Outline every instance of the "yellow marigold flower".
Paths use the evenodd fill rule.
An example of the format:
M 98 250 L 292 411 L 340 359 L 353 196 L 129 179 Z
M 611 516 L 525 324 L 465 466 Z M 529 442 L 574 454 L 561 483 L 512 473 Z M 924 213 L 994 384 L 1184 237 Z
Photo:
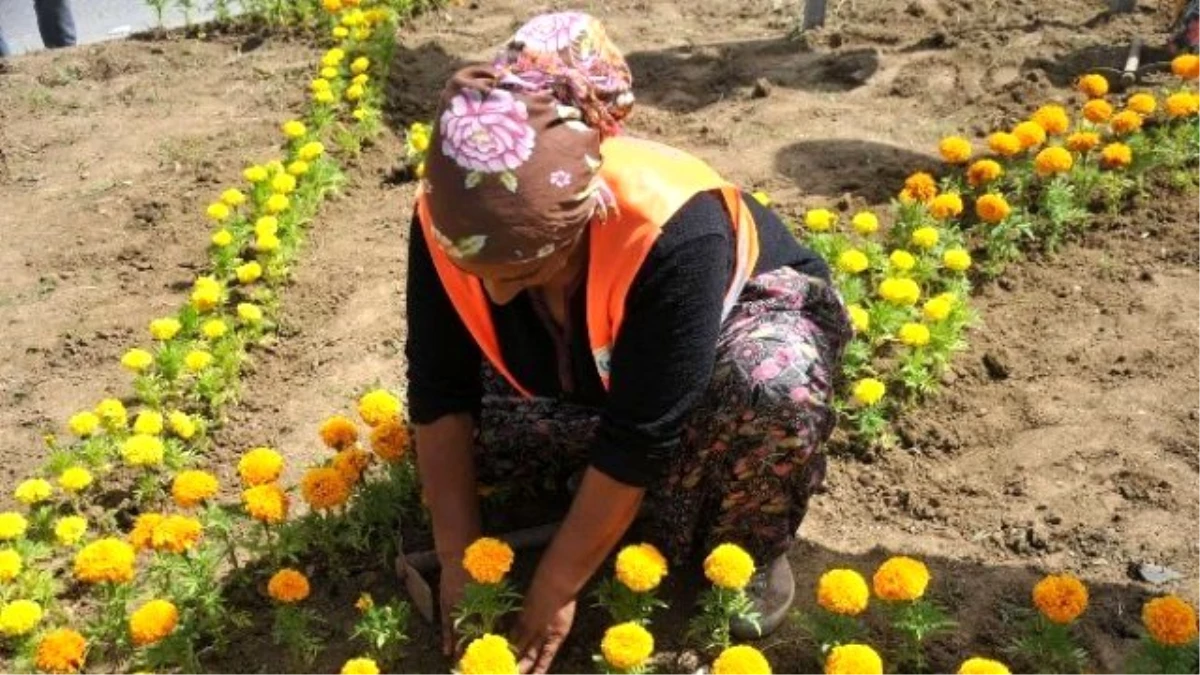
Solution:
M 627 546 L 618 553 L 615 563 L 615 574 L 618 581 L 633 591 L 643 593 L 651 591 L 659 586 L 663 577 L 668 574 L 667 560 L 657 548 L 647 542 Z
M 1125 110 L 1114 115 L 1110 123 L 1113 132 L 1119 135 L 1125 135 L 1130 134 L 1142 128 L 1143 120 L 1142 116 L 1131 110 Z
M 407 426 L 397 418 L 392 418 L 374 427 L 370 433 L 370 441 L 372 450 L 382 459 L 390 463 L 398 462 L 404 455 L 409 445 L 409 432 Z
M 268 175 L 266 169 L 261 166 L 254 165 L 246 168 L 243 172 L 243 176 L 249 183 L 258 183 L 267 179 Z
M 877 231 L 879 227 L 878 219 L 874 213 L 867 211 L 856 213 L 852 219 L 852 227 L 860 235 L 867 236 Z
M 335 14 L 343 9 L 343 5 L 341 0 L 322 0 L 322 6 L 328 13 Z
M 218 482 L 215 476 L 208 472 L 197 470 L 190 470 L 179 473 L 172 482 L 172 496 L 177 505 L 185 509 L 197 506 L 216 495 L 218 488 Z
M 357 101 L 361 99 L 365 92 L 363 85 L 356 83 L 347 88 L 344 94 L 345 98 L 349 101 Z
M 882 659 L 874 649 L 867 645 L 850 643 L 833 647 L 828 654 L 824 666 L 824 672 L 828 675 L 882 675 L 883 671 Z
M 1086 103 L 1083 108 L 1083 114 L 1086 119 L 1094 123 L 1098 124 L 1106 122 L 1113 116 L 1113 106 L 1103 99 L 1094 99 Z
M 958 675 L 1010 675 L 1010 670 L 1002 663 L 997 661 L 979 657 L 973 657 L 963 662 L 957 671 Z
M 950 293 L 944 293 L 928 300 L 923 306 L 922 313 L 925 319 L 934 322 L 945 320 L 949 316 L 953 309 L 956 302 L 955 296 Z
M 210 276 L 198 277 L 194 284 L 193 290 L 190 297 L 191 304 L 199 311 L 203 312 L 211 310 L 220 303 L 222 294 L 222 285 Z
M 805 226 L 809 229 L 815 232 L 825 232 L 831 230 L 837 222 L 837 215 L 826 209 L 811 209 L 805 213 Z
M 65 546 L 71 546 L 79 542 L 86 533 L 88 525 L 87 521 L 84 517 L 76 516 L 65 516 L 57 520 L 54 527 L 54 535 L 59 544 Z
M 1126 104 L 1129 109 L 1143 116 L 1150 116 L 1157 110 L 1157 101 L 1152 94 L 1142 92 L 1135 94 L 1129 97 Z
M 331 32 L 334 39 L 342 40 L 349 37 L 350 33 L 348 29 L 340 25 L 333 28 Z
M 966 250 L 959 248 L 953 248 L 945 251 L 943 255 L 943 264 L 946 268 L 956 272 L 963 272 L 970 268 L 973 262 L 971 256 Z
M 654 651 L 654 637 L 642 625 L 632 622 L 627 622 L 607 628 L 601 642 L 601 652 L 606 662 L 617 670 L 629 670 L 641 667 Z
M 1032 592 L 1033 603 L 1045 618 L 1055 623 L 1066 624 L 1073 622 L 1086 609 L 1088 602 L 1088 590 L 1082 582 L 1070 575 L 1048 575 L 1036 584 Z
M 325 53 L 322 58 L 322 66 L 331 67 L 339 65 L 345 58 L 345 51 L 340 48 L 332 48 Z
M 1103 97 L 1109 92 L 1109 85 L 1107 80 L 1103 75 L 1097 74 L 1087 74 L 1080 78 L 1076 86 L 1080 92 L 1090 99 L 1098 99 Z
M 296 177 L 288 173 L 280 173 L 272 178 L 271 183 L 271 187 L 273 191 L 279 194 L 291 194 L 296 188 L 297 182 Z
M 28 522 L 21 514 L 11 511 L 0 513 L 0 541 L 8 541 L 22 537 L 25 533 L 28 527 Z
M 113 398 L 109 398 L 101 401 L 96 406 L 95 413 L 104 424 L 110 428 L 124 428 L 127 423 L 127 412 L 125 407 L 120 400 Z
M 24 635 L 34 630 L 43 618 L 43 610 L 39 604 L 31 600 L 19 599 L 6 604 L 0 609 L 0 633 L 8 637 L 14 637 Z
M 979 187 L 995 180 L 1003 174 L 1003 169 L 999 163 L 990 159 L 981 159 L 971 164 L 967 171 L 967 179 L 969 184 L 973 187 Z
M 1152 639 L 1160 644 L 1175 647 L 1186 645 L 1196 640 L 1198 635 L 1197 614 L 1195 610 L 1189 603 L 1174 595 L 1167 595 L 1150 600 L 1143 606 L 1142 615 L 1143 623 Z
M 229 230 L 222 228 L 213 233 L 210 240 L 213 246 L 220 248 L 228 246 L 233 242 L 233 235 Z
M 1043 106 L 1036 111 L 1032 116 L 1032 121 L 1041 126 L 1046 133 L 1052 135 L 1060 135 L 1064 133 L 1069 129 L 1070 123 L 1070 119 L 1066 110 L 1061 106 L 1053 104 Z
M 506 639 L 500 636 L 490 634 L 486 634 L 470 642 L 459 662 L 458 671 L 463 675 L 516 675 L 518 671 L 518 665 L 513 652 Z
M 1101 164 L 1104 168 L 1113 169 L 1128 167 L 1132 161 L 1132 150 L 1129 146 L 1122 143 L 1110 143 L 1103 148 L 1101 152 Z
M 331 463 L 333 469 L 339 473 L 348 486 L 356 484 L 361 478 L 362 474 L 369 466 L 372 458 L 371 454 L 357 447 L 348 447 L 335 455 Z
M 1200 95 L 1194 92 L 1178 92 L 1167 97 L 1165 106 L 1168 114 L 1172 119 L 1194 116 L 1200 111 Z
M 357 74 L 365 73 L 370 67 L 370 60 L 366 57 L 357 57 L 351 64 L 350 68 L 352 73 Z
M 235 273 L 240 283 L 245 284 L 249 284 L 261 278 L 263 270 L 260 264 L 256 261 L 251 261 L 239 266 L 235 269 Z
M 98 429 L 101 421 L 99 416 L 90 411 L 82 411 L 72 416 L 68 422 L 68 426 L 75 435 L 82 438 L 93 435 Z
M 0 582 L 6 583 L 10 582 L 14 579 L 21 573 L 23 566 L 23 562 L 20 555 L 17 551 L 10 549 L 4 549 L 0 551 Z
M 222 319 L 211 319 L 204 322 L 201 326 L 201 332 L 204 337 L 211 340 L 215 340 L 224 336 L 228 330 L 227 324 Z
M 281 213 L 289 208 L 290 204 L 290 199 L 285 195 L 276 193 L 268 197 L 265 206 L 268 213 L 275 214 Z
M 175 605 L 169 601 L 161 599 L 154 599 L 145 603 L 129 616 L 129 629 L 134 645 L 140 647 L 157 643 L 173 633 L 178 623 L 179 614 Z
M 929 328 L 920 323 L 909 322 L 902 325 L 898 332 L 898 337 L 903 344 L 913 347 L 921 347 L 927 345 L 931 338 Z
M 235 188 L 231 188 L 224 191 L 221 196 L 221 201 L 230 207 L 236 207 L 245 203 L 247 199 L 245 194 Z
M 501 582 L 510 570 L 514 559 L 514 552 L 508 544 L 498 539 L 487 537 L 481 537 L 468 546 L 464 552 L 462 565 L 475 582 L 483 584 L 496 584 Z
M 170 317 L 152 320 L 149 325 L 149 330 L 152 336 L 155 340 L 164 341 L 172 339 L 181 330 L 182 326 L 177 319 Z
M 278 237 L 272 234 L 258 235 L 255 242 L 255 249 L 260 252 L 265 253 L 269 253 L 278 249 L 281 243 Z
M 328 80 L 334 78 L 328 78 L 322 77 L 313 80 L 310 84 L 311 91 L 315 94 L 330 91 L 331 85 Z
M 273 216 L 262 216 L 255 223 L 254 230 L 256 236 L 276 235 L 279 227 L 277 218 Z
M 37 478 L 23 481 L 16 487 L 13 494 L 15 499 L 23 504 L 30 506 L 46 500 L 50 498 L 53 492 L 53 487 L 49 482 L 43 479 Z
M 908 306 L 914 305 L 920 298 L 920 289 L 916 282 L 910 279 L 898 278 L 885 278 L 879 285 L 879 294 L 885 300 L 893 304 Z
M 314 510 L 324 510 L 340 506 L 347 501 L 350 495 L 350 485 L 337 469 L 320 467 L 311 469 L 304 474 L 301 483 L 301 491 L 304 499 Z
M 342 675 L 378 675 L 380 671 L 375 661 L 369 658 L 355 658 L 349 660 L 345 663 L 340 671 Z
M 1094 132 L 1077 132 L 1072 134 L 1066 139 L 1066 147 L 1073 151 L 1082 153 L 1090 151 L 1100 144 L 1101 138 L 1099 134 Z
M 336 450 L 341 450 L 351 446 L 358 441 L 358 430 L 354 422 L 345 416 L 338 415 L 329 418 L 323 422 L 319 429 L 319 436 L 325 445 Z
M 1038 175 L 1045 177 L 1070 171 L 1073 166 L 1073 157 L 1067 149 L 1059 146 L 1052 146 L 1041 150 L 1036 156 L 1034 162 L 1035 169 Z
M 316 103 L 330 105 L 336 100 L 331 90 L 322 90 L 314 93 L 313 95 L 313 99 Z
M 138 348 L 134 348 L 129 350 L 122 356 L 121 363 L 125 368 L 133 372 L 142 372 L 151 366 L 154 362 L 154 356 L 149 351 Z
M 155 525 L 151 534 L 151 546 L 157 551 L 167 551 L 178 554 L 193 548 L 202 536 L 203 528 L 200 522 L 193 518 L 177 515 L 171 515 L 165 517 Z
M 317 159 L 323 155 L 325 150 L 323 144 L 317 141 L 308 142 L 298 150 L 298 158 L 307 162 L 311 162 Z
M 910 242 L 919 248 L 927 250 L 936 246 L 939 240 L 939 234 L 937 229 L 933 227 L 925 226 L 917 229 L 912 233 Z
M 188 440 L 194 436 L 197 430 L 197 425 L 194 419 L 185 413 L 178 411 L 172 411 L 168 416 L 168 422 L 173 433 L 181 439 Z
M 967 139 L 956 136 L 951 136 L 942 139 L 939 144 L 939 152 L 944 161 L 950 164 L 961 164 L 965 163 L 970 159 L 972 152 L 971 144 Z
M 135 434 L 156 435 L 162 432 L 164 421 L 162 415 L 156 411 L 144 410 L 138 414 L 132 427 Z
M 1033 121 L 1027 121 L 1019 124 L 1013 129 L 1013 135 L 1017 137 L 1023 150 L 1027 150 L 1042 145 L 1046 140 L 1046 130 L 1039 124 Z
M 206 215 L 213 220 L 217 222 L 222 222 L 230 217 L 230 211 L 229 206 L 222 202 L 214 202 L 207 207 L 206 211 Z
M 374 427 L 388 421 L 398 419 L 400 411 L 400 403 L 398 398 L 383 389 L 376 389 L 368 392 L 359 399 L 358 406 L 358 412 L 363 421 L 368 425 Z
M 915 258 L 908 252 L 903 250 L 895 250 L 889 256 L 889 261 L 892 267 L 899 271 L 909 271 L 915 266 L 916 262 Z
M 236 309 L 239 319 L 244 323 L 253 325 L 261 322 L 263 318 L 263 314 L 261 308 L 256 305 L 249 303 L 239 303 Z
M 858 304 L 852 304 L 847 307 L 847 311 L 854 329 L 857 333 L 864 333 L 869 330 L 870 324 L 870 316 L 868 312 Z
M 930 214 L 935 218 L 941 220 L 947 220 L 959 216 L 963 210 L 963 203 L 959 194 L 955 193 L 940 194 L 933 198 L 929 208 Z
M 998 155 L 1005 157 L 1012 157 L 1018 154 L 1023 149 L 1021 139 L 1011 133 L 1000 131 L 990 135 L 988 141 L 990 150 Z
M 713 675 L 772 675 L 772 670 L 768 661 L 760 651 L 749 645 L 736 645 L 725 649 L 718 656 L 714 662 L 712 668 Z
M 1197 80 L 1200 76 L 1200 57 L 1194 54 L 1181 54 L 1173 59 L 1171 63 L 1172 72 L 1178 77 L 1185 80 Z
M 373 599 L 370 593 L 362 592 L 355 604 L 355 608 L 360 612 L 364 613 L 371 609 L 375 606 Z
M 878 568 L 872 580 L 875 594 L 882 599 L 892 601 L 914 601 L 923 596 L 930 579 L 929 571 L 923 563 L 912 558 L 901 556 L 897 556 L 888 559 Z
M 307 598 L 310 592 L 310 586 L 307 578 L 300 572 L 286 567 L 274 574 L 268 582 L 268 594 L 276 601 L 286 604 L 294 604 Z
M 162 441 L 156 436 L 145 434 L 134 434 L 124 441 L 121 448 L 121 453 L 126 463 L 132 466 L 152 467 L 162 464 L 164 453 L 164 447 Z
M 279 453 L 270 448 L 264 447 L 258 447 L 249 451 L 239 460 L 238 471 L 243 482 L 249 486 L 261 485 L 273 482 L 278 479 L 283 467 L 283 460 Z
M 856 249 L 849 249 L 838 255 L 837 264 L 838 269 L 849 274 L 857 274 L 865 270 L 869 267 L 869 259 L 863 252 Z
M 58 482 L 60 486 L 64 490 L 71 493 L 77 493 L 88 487 L 93 481 L 93 475 L 85 468 L 77 466 L 73 466 L 66 469 L 59 475 Z
M 819 579 L 817 589 L 817 600 L 819 605 L 827 611 L 840 615 L 855 616 L 865 611 L 868 605 L 870 592 L 865 579 L 857 571 L 846 569 L 836 569 L 825 572 Z
M 289 120 L 281 125 L 281 130 L 286 137 L 290 139 L 296 139 L 302 137 L 307 134 L 307 128 L 305 124 L 298 120 Z
M 185 365 L 190 372 L 194 373 L 198 373 L 209 367 L 212 363 L 214 359 L 213 355 L 209 352 L 201 350 L 191 350 L 186 355 L 184 361 Z
M 1007 201 L 1001 194 L 990 193 L 980 196 L 976 201 L 975 208 L 978 218 L 986 223 L 995 224 L 1002 222 L 1011 214 L 1011 208 Z
M 298 177 L 306 174 L 310 168 L 309 163 L 303 160 L 294 160 L 287 165 L 286 170 L 288 174 Z
M 742 548 L 734 544 L 726 543 L 717 546 L 706 558 L 704 562 L 704 572 L 709 581 L 718 587 L 734 590 L 743 589 L 749 582 L 755 571 L 755 564 L 753 558 Z
M 58 673 L 67 674 L 79 672 L 83 665 L 87 648 L 87 643 L 85 638 L 77 632 L 66 628 L 61 628 L 50 632 L 41 638 L 37 647 L 35 663 L 39 670 L 46 673 Z
M 275 482 L 252 487 L 244 491 L 242 497 L 245 510 L 252 518 L 268 524 L 275 524 L 283 522 L 287 517 L 289 502 L 286 494 Z
M 359 27 L 354 30 L 353 35 L 355 39 L 361 42 L 368 40 L 372 34 L 372 30 L 367 27 Z
M 425 174 L 425 168 L 426 164 L 424 160 L 420 161 L 414 169 L 414 176 L 419 179 L 423 178 Z
M 77 553 L 74 560 L 74 574 L 77 579 L 86 583 L 127 583 L 134 578 L 135 549 L 125 542 L 114 538 L 103 538 L 90 543 Z
M 923 172 L 917 172 L 906 178 L 903 190 L 900 195 L 901 201 L 908 203 L 916 202 L 921 203 L 927 203 L 937 195 L 937 183 L 930 174 Z

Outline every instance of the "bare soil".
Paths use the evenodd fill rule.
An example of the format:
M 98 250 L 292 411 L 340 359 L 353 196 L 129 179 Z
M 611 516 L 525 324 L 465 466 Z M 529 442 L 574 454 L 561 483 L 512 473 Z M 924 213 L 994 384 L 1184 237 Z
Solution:
M 933 644 L 931 668 L 947 672 L 972 653 L 998 654 L 1013 613 L 1041 572 L 1069 570 L 1090 582 L 1093 602 L 1081 629 L 1097 670 L 1118 670 L 1135 639 L 1141 600 L 1164 589 L 1198 599 L 1198 352 L 1197 193 L 1156 188 L 1120 216 L 1097 216 L 1095 229 L 1057 256 L 1025 262 L 979 290 L 976 303 L 983 320 L 935 399 L 903 421 L 900 448 L 874 457 L 835 457 L 826 491 L 815 500 L 793 559 L 803 608 L 819 573 L 833 564 L 868 572 L 887 554 L 901 552 L 925 557 L 935 573 L 934 597 L 954 610 L 961 630 Z M 315 52 L 305 46 L 269 38 L 260 45 L 224 37 L 210 41 L 122 42 L 21 57 L 0 80 L 0 426 L 8 444 L 1 485 L 12 485 L 38 465 L 43 434 L 108 393 L 130 395 L 117 362 L 122 351 L 144 341 L 147 321 L 178 306 L 204 258 L 203 206 L 246 165 L 272 156 L 279 122 L 298 109 Z M 593 2 L 634 69 L 640 106 L 631 120 L 632 130 L 687 148 L 745 187 L 768 190 L 789 216 L 815 205 L 883 205 L 910 171 L 937 167 L 930 151 L 944 133 L 982 134 L 1050 100 L 1070 101 L 1070 81 L 1088 68 L 1121 66 L 1131 37 L 1165 45 L 1166 16 L 1155 8 L 1107 19 L 1102 1 L 847 0 L 830 4 L 829 25 L 798 40 L 788 38 L 800 1 Z M 404 262 L 413 186 L 390 179 L 401 150 L 389 134 L 353 174 L 352 186 L 320 213 L 283 304 L 285 314 L 278 342 L 256 351 L 241 397 L 217 439 L 216 467 L 252 445 L 270 444 L 285 450 L 295 468 L 319 451 L 315 427 L 372 383 L 403 390 Z M 444 77 L 460 63 L 485 56 L 537 8 L 500 0 L 430 14 L 403 31 L 390 90 L 396 127 L 428 117 Z M 333 646 L 316 667 L 333 672 L 354 649 L 343 642 L 362 586 L 386 598 L 396 587 L 383 565 L 317 593 Z M 278 669 L 261 620 L 215 667 L 245 671 Z M 558 670 L 588 670 L 603 618 L 584 611 Z M 819 668 L 795 629 L 764 642 L 779 672 Z M 445 670 L 432 630 L 415 619 L 406 670 Z M 688 601 L 683 574 L 674 578 L 673 607 L 658 631 L 663 648 L 673 650 Z M 1159 588 L 1133 579 L 1130 568 L 1142 563 L 1169 565 L 1184 577 Z

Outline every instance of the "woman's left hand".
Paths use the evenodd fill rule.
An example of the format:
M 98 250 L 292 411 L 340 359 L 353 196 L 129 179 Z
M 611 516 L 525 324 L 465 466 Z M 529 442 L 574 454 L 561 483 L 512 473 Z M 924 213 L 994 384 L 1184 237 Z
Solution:
M 574 597 L 561 597 L 552 590 L 552 584 L 539 583 L 535 580 L 526 599 L 516 626 L 512 642 L 517 649 L 520 673 L 547 673 L 558 651 L 571 629 L 575 614 L 576 602 Z

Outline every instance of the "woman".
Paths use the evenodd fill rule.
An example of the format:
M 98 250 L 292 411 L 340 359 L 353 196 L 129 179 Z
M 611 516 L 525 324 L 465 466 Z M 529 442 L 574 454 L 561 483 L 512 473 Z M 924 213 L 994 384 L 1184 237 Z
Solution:
M 783 620 L 795 590 L 786 554 L 825 467 L 819 448 L 835 424 L 829 396 L 850 329 L 823 262 L 797 244 L 779 218 L 684 152 L 619 134 L 632 103 L 630 71 L 597 22 L 579 12 L 542 15 L 521 28 L 495 63 L 461 70 L 448 83 L 438 114 L 411 234 L 407 296 L 409 395 L 420 472 L 442 567 L 442 618 L 462 594 L 462 550 L 481 534 L 478 487 L 499 482 L 526 487 L 583 472 L 562 526 L 541 559 L 513 636 L 525 671 L 545 672 L 571 626 L 577 594 L 641 514 L 636 537 L 655 544 L 677 564 L 731 541 L 749 550 L 761 569 L 750 589 L 766 634 Z M 734 623 L 741 637 L 757 636 L 752 623 Z

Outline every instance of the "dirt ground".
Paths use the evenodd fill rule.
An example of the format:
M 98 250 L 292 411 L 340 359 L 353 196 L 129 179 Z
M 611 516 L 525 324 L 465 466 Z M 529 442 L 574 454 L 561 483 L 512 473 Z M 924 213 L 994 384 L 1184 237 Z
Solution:
M 1099 218 L 1095 231 L 1053 259 L 1026 262 L 979 291 L 976 302 L 983 319 L 936 399 L 903 422 L 901 448 L 877 457 L 836 457 L 825 492 L 815 500 L 793 560 L 804 607 L 818 574 L 834 563 L 867 572 L 889 552 L 924 556 L 935 572 L 934 597 L 955 609 L 962 630 L 934 646 L 932 668 L 952 671 L 969 650 L 998 654 L 1000 633 L 1040 572 L 1070 570 L 1092 584 L 1093 606 L 1081 625 L 1098 670 L 1117 670 L 1135 637 L 1140 601 L 1163 588 L 1197 600 L 1198 400 L 1197 194 L 1153 194 L 1129 215 Z M 248 163 L 270 158 L 278 123 L 298 108 L 314 51 L 270 38 L 262 45 L 237 40 L 115 43 L 19 58 L 0 78 L 0 295 L 5 339 L 0 341 L 0 430 L 9 440 L 1 485 L 11 485 L 38 464 L 42 434 L 106 393 L 129 394 L 117 362 L 124 349 L 143 341 L 146 321 L 177 306 L 204 256 L 203 206 Z M 586 9 L 602 18 L 632 64 L 639 101 L 632 129 L 697 153 L 747 188 L 768 190 L 792 217 L 808 206 L 883 204 L 910 171 L 937 166 L 929 151 L 946 132 L 981 134 L 1049 100 L 1070 101 L 1070 80 L 1090 67 L 1119 67 L 1130 37 L 1161 45 L 1166 19 L 1156 8 L 1106 20 L 1103 1 L 843 0 L 831 3 L 829 25 L 797 41 L 788 39 L 800 1 L 593 2 Z M 284 326 L 275 346 L 257 351 L 242 396 L 218 438 L 218 462 L 260 443 L 283 448 L 296 468 L 318 451 L 315 426 L 372 383 L 403 389 L 404 256 L 413 186 L 389 180 L 400 145 L 389 135 L 354 175 L 354 186 L 321 212 L 284 301 Z M 397 125 L 428 117 L 443 77 L 457 64 L 489 54 L 535 7 L 498 0 L 452 7 L 403 30 L 391 91 Z M 559 669 L 587 669 L 603 623 L 591 611 L 582 616 Z M 765 643 L 778 671 L 810 671 L 818 667 L 791 629 Z M 415 625 L 406 668 L 429 672 L 445 668 L 428 628 Z M 269 652 L 249 642 L 230 652 L 229 670 L 272 669 Z M 1129 569 L 1141 563 L 1167 564 L 1184 577 L 1159 588 L 1133 580 Z M 325 598 L 334 635 L 342 635 L 356 591 L 346 587 Z M 360 580 L 383 594 L 392 586 L 383 569 Z M 349 653 L 337 647 L 318 666 L 332 671 Z M 674 618 L 685 612 L 686 597 L 672 595 Z

